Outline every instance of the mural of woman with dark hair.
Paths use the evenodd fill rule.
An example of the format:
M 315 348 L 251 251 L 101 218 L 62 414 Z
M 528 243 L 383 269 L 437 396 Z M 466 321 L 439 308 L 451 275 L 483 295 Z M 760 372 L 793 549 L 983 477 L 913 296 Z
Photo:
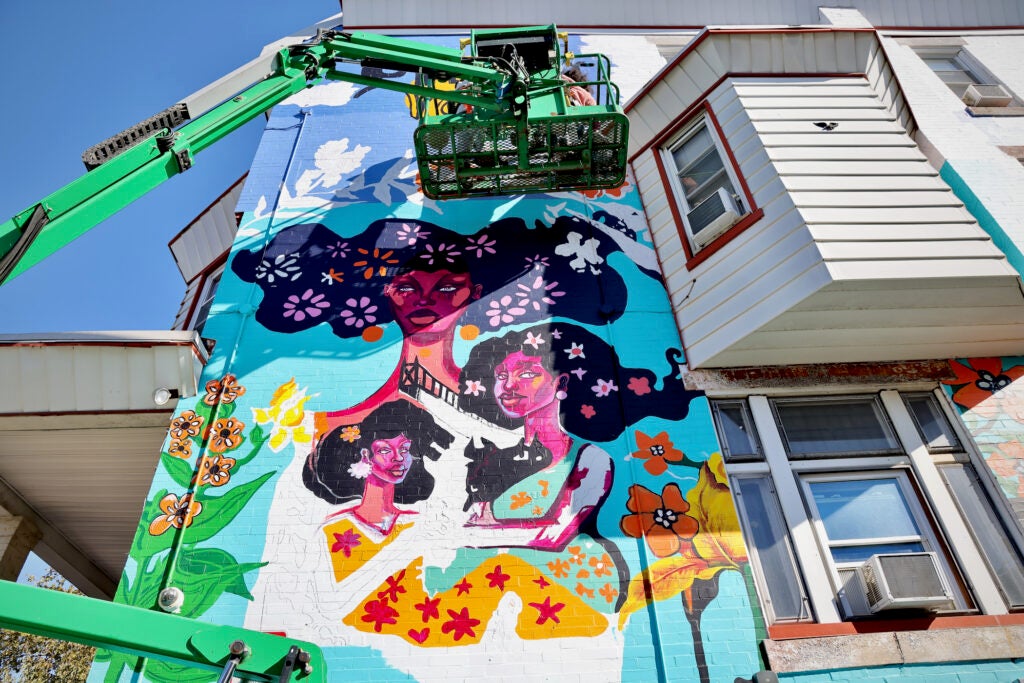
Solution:
M 650 415 L 679 421 L 686 417 L 690 400 L 700 393 L 687 391 L 676 377 L 677 350 L 667 352 L 670 370 L 657 389 L 658 378 L 651 370 L 622 368 L 612 346 L 586 329 L 569 323 L 555 323 L 533 327 L 486 340 L 474 347 L 462 372 L 461 408 L 500 426 L 522 425 L 523 437 L 518 446 L 502 449 L 482 438 L 471 441 L 465 452 L 469 459 L 466 509 L 473 512 L 469 522 L 473 526 L 538 529 L 527 546 L 561 550 L 610 490 L 613 463 L 607 453 L 586 441 L 609 441 L 618 437 L 627 425 Z M 486 397 L 485 387 L 493 387 L 493 395 Z
M 410 526 L 415 511 L 402 507 L 427 499 L 434 487 L 434 478 L 423 466 L 423 457 L 438 460 L 441 451 L 451 445 L 453 436 L 438 426 L 427 412 L 405 401 L 393 401 L 382 405 L 364 417 L 359 424 L 339 427 L 326 436 L 320 447 L 309 455 L 302 473 L 303 484 L 315 495 L 331 504 L 352 503 L 330 514 L 325 521 L 324 531 L 331 554 L 336 580 L 340 581 L 371 559 L 380 548 L 394 540 L 399 533 Z M 410 522 L 402 524 L 403 518 L 409 518 Z

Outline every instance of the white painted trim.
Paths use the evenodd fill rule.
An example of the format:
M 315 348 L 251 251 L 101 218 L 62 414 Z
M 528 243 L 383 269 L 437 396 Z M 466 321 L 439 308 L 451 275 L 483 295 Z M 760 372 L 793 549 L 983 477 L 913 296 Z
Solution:
M 979 606 L 985 613 L 993 615 L 1006 614 L 1007 610 L 1000 593 L 982 557 L 982 552 L 975 543 L 956 505 L 918 432 L 911 416 L 898 392 L 894 390 L 883 390 L 880 396 L 899 438 L 910 457 L 911 465 L 935 516 L 950 541 L 950 550 L 956 558 L 965 578 L 971 586 Z
M 768 464 L 773 484 L 779 496 L 779 503 L 792 538 L 794 548 L 801 571 L 805 579 L 807 592 L 818 623 L 838 623 L 842 621 L 834 601 L 835 595 L 825 561 L 805 510 L 800 489 L 791 473 L 789 462 L 775 423 L 773 412 L 767 396 L 750 396 L 748 399 L 752 418 L 759 435 L 765 459 Z

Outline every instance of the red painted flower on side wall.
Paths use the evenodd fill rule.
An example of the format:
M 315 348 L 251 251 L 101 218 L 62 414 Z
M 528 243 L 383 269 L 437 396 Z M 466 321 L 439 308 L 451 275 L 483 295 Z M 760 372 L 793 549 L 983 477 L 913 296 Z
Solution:
M 1015 365 L 1004 370 L 1001 358 L 974 358 L 950 361 L 950 365 L 955 375 L 955 379 L 944 382 L 947 386 L 955 387 L 952 397 L 953 401 L 965 409 L 975 414 L 988 419 L 1006 416 L 1014 420 L 1024 422 L 1024 385 L 1014 386 L 1015 382 L 1024 376 L 1024 365 Z

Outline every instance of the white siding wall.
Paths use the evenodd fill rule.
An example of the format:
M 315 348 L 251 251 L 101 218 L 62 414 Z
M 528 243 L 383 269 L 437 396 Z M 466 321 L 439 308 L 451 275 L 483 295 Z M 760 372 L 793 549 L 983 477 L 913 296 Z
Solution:
M 682 246 L 650 149 L 636 160 L 635 169 L 691 366 L 708 366 L 924 358 L 962 350 L 1007 350 L 1024 336 L 1022 299 L 1010 266 L 916 147 L 905 126 L 910 121 L 902 98 L 888 87 L 889 68 L 880 60 L 874 81 L 869 78 L 755 78 L 726 80 L 708 100 L 764 217 L 689 272 Z M 814 125 L 814 121 L 835 121 L 839 125 L 829 133 Z
M 226 193 L 215 201 L 177 236 L 170 242 L 169 247 L 186 282 L 190 282 L 213 261 L 222 255 L 231 245 L 237 230 L 235 218 L 235 210 L 244 182 L 243 178 L 237 181 Z

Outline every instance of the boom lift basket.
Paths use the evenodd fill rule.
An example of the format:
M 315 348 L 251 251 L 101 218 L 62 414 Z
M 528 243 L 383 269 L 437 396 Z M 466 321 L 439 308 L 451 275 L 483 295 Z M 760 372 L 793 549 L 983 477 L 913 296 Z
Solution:
M 611 189 L 624 183 L 627 158 L 628 120 L 619 105 L 618 88 L 609 80 L 610 62 L 600 54 L 577 55 L 574 62 L 593 74 L 591 79 L 577 83 L 562 78 L 560 66 L 574 57 L 561 51 L 554 26 L 472 32 L 472 58 L 523 74 L 519 80 L 506 85 L 504 93 L 490 84 L 461 83 L 456 86 L 488 99 L 511 101 L 511 109 L 498 112 L 480 107 L 459 107 L 449 103 L 418 107 L 421 124 L 413 135 L 423 193 L 434 199 L 586 189 Z M 594 106 L 570 105 L 569 88 L 574 85 L 587 88 L 597 97 Z

